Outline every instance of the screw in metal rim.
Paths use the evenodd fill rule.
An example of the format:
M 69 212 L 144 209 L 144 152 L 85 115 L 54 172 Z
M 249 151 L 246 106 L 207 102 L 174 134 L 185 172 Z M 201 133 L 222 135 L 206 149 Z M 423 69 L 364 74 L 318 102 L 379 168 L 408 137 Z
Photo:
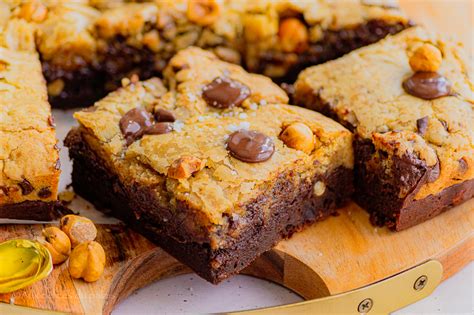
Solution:
M 413 286 L 416 291 L 422 290 L 426 285 L 428 281 L 428 277 L 426 275 L 422 275 L 415 281 L 414 286 Z
M 373 305 L 373 300 L 369 298 L 367 298 L 365 299 L 359 303 L 358 308 L 358 312 L 363 314 L 366 313 L 367 313 L 372 309 Z

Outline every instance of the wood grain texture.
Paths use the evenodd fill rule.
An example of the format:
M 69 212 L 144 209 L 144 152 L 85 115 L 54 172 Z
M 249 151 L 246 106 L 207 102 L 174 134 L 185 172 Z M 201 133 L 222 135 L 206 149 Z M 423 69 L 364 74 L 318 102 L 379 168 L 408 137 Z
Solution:
M 340 215 L 314 225 L 280 244 L 262 256 L 243 272 L 277 282 L 293 290 L 308 299 L 339 293 L 366 285 L 390 276 L 432 258 L 439 260 L 443 264 L 445 280 L 474 258 L 474 199 L 464 204 L 420 225 L 398 233 L 393 233 L 384 228 L 374 228 L 369 222 L 367 213 L 353 204 L 341 210 Z M 119 301 L 125 298 L 135 290 L 159 279 L 190 272 L 188 268 L 181 264 L 138 234 L 120 227 L 99 225 L 98 241 L 103 244 L 107 254 L 107 266 L 101 280 L 91 284 L 70 278 L 66 263 L 56 266 L 49 278 L 11 294 L 0 294 L 0 301 L 38 308 L 75 313 L 108 314 Z M 469 49 L 473 52 L 473 2 L 469 0 L 401 0 L 402 7 L 415 21 L 442 33 L 448 34 L 464 42 Z M 17 237 L 32 238 L 39 236 L 44 225 L 0 225 L 0 241 Z
M 444 278 L 449 277 L 473 259 L 474 219 L 474 199 L 429 221 L 404 231 L 395 233 L 385 228 L 376 228 L 370 224 L 367 213 L 353 203 L 340 211 L 340 215 L 311 226 L 287 240 L 281 242 L 272 250 L 266 253 L 246 269 L 244 273 L 276 282 L 296 292 L 307 299 L 331 295 L 355 289 L 391 276 L 430 259 L 437 259 L 444 265 Z M 110 225 L 99 225 L 98 241 L 103 245 L 107 255 L 107 265 L 101 280 L 91 284 L 70 278 L 67 268 L 67 263 L 57 266 L 48 278 L 29 287 L 10 294 L 0 294 L 0 301 L 25 306 L 76 313 L 110 313 L 116 304 L 137 289 L 157 280 L 192 271 L 138 234 L 128 229 Z M 41 234 L 41 230 L 46 225 L 10 225 L 0 227 L 0 242 L 14 237 L 34 238 Z

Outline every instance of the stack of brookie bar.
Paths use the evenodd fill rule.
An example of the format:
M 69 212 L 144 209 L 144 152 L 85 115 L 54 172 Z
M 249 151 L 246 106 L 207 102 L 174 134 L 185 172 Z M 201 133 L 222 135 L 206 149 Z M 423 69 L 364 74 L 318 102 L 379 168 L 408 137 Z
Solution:
M 84 0 L 80 1 L 13 1 L 0 4 L 0 217 L 44 219 L 54 214 L 59 168 L 54 129 L 46 92 L 53 107 L 88 107 L 74 114 L 80 126 L 71 130 L 65 141 L 74 164 L 72 178 L 75 191 L 102 209 L 106 208 L 214 284 L 238 272 L 281 239 L 334 213 L 351 198 L 370 212 L 373 221 L 398 231 L 422 222 L 474 196 L 474 123 L 472 66 L 460 45 L 446 40 L 418 26 L 413 26 L 391 1 L 344 0 L 284 1 L 223 1 L 205 0 L 141 2 Z

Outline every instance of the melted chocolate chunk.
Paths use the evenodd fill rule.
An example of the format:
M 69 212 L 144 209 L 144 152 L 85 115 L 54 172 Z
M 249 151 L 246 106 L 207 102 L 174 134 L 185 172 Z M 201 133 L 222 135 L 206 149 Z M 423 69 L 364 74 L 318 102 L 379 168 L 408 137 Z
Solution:
M 234 106 L 238 106 L 246 99 L 251 95 L 249 87 L 239 82 L 226 77 L 217 77 L 209 84 L 204 87 L 203 92 L 203 97 L 206 102 L 210 106 L 223 109 L 230 108 Z
M 436 164 L 429 169 L 427 171 L 427 182 L 430 183 L 435 181 L 439 178 L 440 172 L 440 166 L 439 159 Z
M 154 135 L 165 134 L 170 132 L 173 131 L 173 126 L 171 123 L 167 122 L 158 122 L 149 127 L 144 130 L 144 134 L 147 135 Z
M 160 109 L 156 109 L 154 115 L 157 122 L 174 122 L 176 119 L 174 115 L 171 111 L 159 108 Z
M 22 195 L 27 195 L 34 191 L 34 188 L 30 182 L 26 179 L 25 178 L 22 182 L 18 183 L 18 185 L 20 188 L 22 192 Z
M 142 108 L 137 107 L 127 112 L 121 119 L 119 123 L 120 129 L 125 138 L 128 145 L 138 139 L 142 137 L 146 129 L 153 125 L 153 119 L 152 115 Z
M 428 126 L 428 116 L 426 116 L 421 118 L 416 121 L 418 133 L 419 134 L 422 136 L 426 133 Z
M 257 131 L 240 130 L 231 134 L 227 143 L 227 148 L 233 157 L 245 162 L 252 163 L 262 162 L 268 160 L 273 155 L 275 148 L 274 144 L 271 138 Z
M 52 194 L 51 189 L 50 191 L 49 187 L 45 187 L 41 188 L 37 195 L 39 196 L 37 197 L 43 198 L 47 198 L 51 196 Z
M 442 97 L 451 95 L 451 84 L 448 79 L 441 75 L 435 72 L 417 72 L 403 82 L 403 87 L 408 94 L 427 100 L 430 100 Z

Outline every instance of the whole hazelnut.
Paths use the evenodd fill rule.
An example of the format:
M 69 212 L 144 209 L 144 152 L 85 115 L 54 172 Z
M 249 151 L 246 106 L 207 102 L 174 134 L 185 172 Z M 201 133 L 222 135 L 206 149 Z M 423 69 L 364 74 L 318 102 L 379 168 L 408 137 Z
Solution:
M 439 68 L 442 62 L 442 55 L 440 50 L 434 45 L 425 43 L 421 47 L 417 48 L 409 60 L 409 64 L 414 72 L 436 72 Z
M 66 234 L 57 227 L 48 227 L 42 230 L 42 234 L 46 241 L 41 243 L 47 248 L 51 255 L 53 264 L 58 264 L 64 262 L 69 257 L 71 249 L 71 245 L 70 240 Z
M 289 18 L 282 21 L 279 27 L 279 33 L 278 33 L 282 50 L 286 52 L 294 52 L 298 53 L 303 52 L 308 48 L 308 31 L 306 27 L 299 19 L 295 18 Z
M 168 170 L 168 177 L 176 179 L 186 179 L 203 168 L 205 164 L 201 159 L 195 157 L 189 156 L 183 156 L 172 163 Z
M 106 259 L 103 247 L 98 243 L 94 241 L 89 241 L 80 244 L 72 250 L 69 260 L 69 272 L 72 277 L 77 279 L 82 278 L 87 282 L 93 282 L 98 280 L 104 271 Z
M 60 227 L 63 232 L 68 236 L 71 241 L 72 247 L 76 247 L 78 245 L 83 242 L 91 241 L 95 239 L 97 235 L 97 230 L 93 222 L 89 219 L 81 216 L 75 215 L 67 215 L 62 217 L 60 221 Z
M 313 132 L 306 124 L 300 122 L 296 122 L 289 125 L 282 131 L 279 137 L 288 147 L 298 150 L 300 150 L 306 153 L 310 154 L 313 150 L 315 146 L 315 140 Z
M 187 13 L 186 11 L 187 16 L 190 21 L 202 26 L 207 26 L 215 22 L 219 16 L 220 10 L 219 5 L 216 0 L 188 0 Z

